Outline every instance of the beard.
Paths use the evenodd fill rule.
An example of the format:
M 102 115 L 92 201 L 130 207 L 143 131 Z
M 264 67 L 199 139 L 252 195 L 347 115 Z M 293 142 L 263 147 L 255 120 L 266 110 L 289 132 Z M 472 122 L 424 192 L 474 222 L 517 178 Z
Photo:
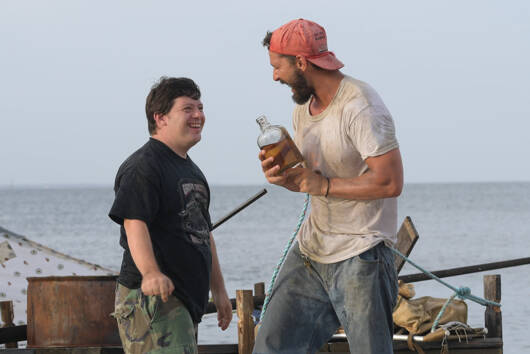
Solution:
M 294 73 L 294 80 L 290 83 L 285 82 L 283 81 L 279 81 L 283 84 L 286 84 L 293 89 L 293 93 L 292 98 L 295 103 L 301 105 L 306 103 L 311 97 L 314 93 L 314 88 L 310 86 L 300 70 L 297 69 Z

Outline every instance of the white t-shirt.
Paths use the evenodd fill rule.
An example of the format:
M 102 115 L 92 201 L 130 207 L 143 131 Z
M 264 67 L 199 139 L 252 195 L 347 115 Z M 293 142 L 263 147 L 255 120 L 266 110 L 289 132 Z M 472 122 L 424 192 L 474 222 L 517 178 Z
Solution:
M 398 147 L 393 120 L 378 94 L 366 83 L 346 76 L 342 81 L 332 101 L 324 111 L 312 117 L 309 112 L 309 101 L 303 105 L 297 105 L 293 114 L 294 139 L 304 158 L 305 166 L 330 178 L 353 178 L 361 175 L 367 171 L 366 158 L 384 154 Z M 301 227 L 297 237 L 301 252 L 317 262 L 324 263 L 335 263 L 352 257 L 369 249 L 379 242 L 395 243 L 397 223 L 397 198 L 369 200 L 351 200 L 331 197 L 311 196 L 311 212 Z

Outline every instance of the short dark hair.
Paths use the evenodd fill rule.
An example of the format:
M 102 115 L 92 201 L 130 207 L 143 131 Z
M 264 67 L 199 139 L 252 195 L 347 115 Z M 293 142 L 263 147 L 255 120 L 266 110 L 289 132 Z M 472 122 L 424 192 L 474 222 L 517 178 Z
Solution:
M 270 49 L 270 44 L 273 32 L 267 31 L 266 35 L 262 41 L 262 45 L 268 49 Z
M 201 93 L 197 84 L 191 79 L 182 77 L 178 78 L 168 77 L 162 76 L 151 88 L 146 100 L 145 108 L 148 124 L 148 129 L 151 136 L 156 132 L 156 123 L 154 117 L 155 114 L 167 114 L 173 106 L 174 102 L 178 97 L 185 96 L 197 100 L 201 98 Z

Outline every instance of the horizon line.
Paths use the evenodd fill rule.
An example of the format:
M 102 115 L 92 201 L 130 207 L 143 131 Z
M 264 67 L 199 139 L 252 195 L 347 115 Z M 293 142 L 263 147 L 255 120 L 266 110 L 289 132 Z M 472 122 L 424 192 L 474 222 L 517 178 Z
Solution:
M 17 189 L 21 188 L 36 189 L 49 189 L 70 188 L 74 189 L 89 188 L 108 188 L 112 189 L 114 185 L 107 183 L 44 183 L 40 184 L 32 183 L 28 183 L 14 184 L 16 183 L 4 184 L 0 184 L 0 189 Z M 515 180 L 495 181 L 427 181 L 405 182 L 404 185 L 436 185 L 459 184 L 493 184 L 530 183 L 530 180 Z M 209 183 L 209 187 L 268 187 L 266 186 L 282 188 L 278 186 L 266 183 L 243 183 L 239 184 L 235 183 Z

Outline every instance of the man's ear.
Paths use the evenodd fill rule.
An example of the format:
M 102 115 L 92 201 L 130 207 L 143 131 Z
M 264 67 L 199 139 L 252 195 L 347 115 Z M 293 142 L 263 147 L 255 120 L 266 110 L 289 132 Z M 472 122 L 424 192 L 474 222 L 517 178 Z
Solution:
M 154 116 L 153 115 L 157 128 L 167 125 L 167 116 L 163 114 L 159 113 L 155 113 Z
M 304 56 L 298 55 L 297 54 L 295 61 L 296 68 L 304 72 L 306 71 L 308 66 L 308 62 L 306 58 Z

